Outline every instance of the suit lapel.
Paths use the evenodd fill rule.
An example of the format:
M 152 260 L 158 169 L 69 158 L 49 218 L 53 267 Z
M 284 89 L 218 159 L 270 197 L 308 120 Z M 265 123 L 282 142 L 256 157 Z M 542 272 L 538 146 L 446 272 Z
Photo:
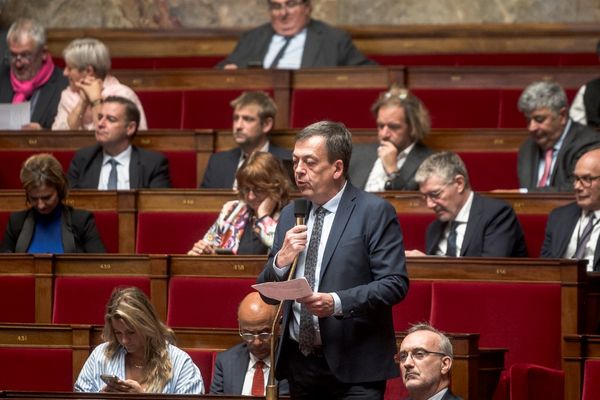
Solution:
M 373 166 L 377 159 L 377 150 L 378 144 L 370 144 L 365 152 L 360 152 L 360 156 L 363 158 L 356 164 L 358 165 L 357 170 L 355 174 L 355 181 L 352 181 L 352 184 L 358 186 L 356 187 L 364 188 L 367 182 L 368 178 Z
M 430 240 L 426 240 L 426 247 L 425 252 L 429 255 L 434 255 L 434 252 L 438 245 L 446 226 L 446 223 L 442 223 L 436 219 L 431 223 L 431 227 L 428 231 L 428 235 L 432 238 Z
M 248 369 L 250 361 L 249 352 L 246 345 L 244 344 L 241 349 L 239 353 L 239 362 L 234 363 L 235 365 L 233 366 L 234 370 L 232 376 L 235 379 L 232 379 L 233 390 L 232 393 L 242 393 L 243 385 L 247 369 Z M 235 377 L 240 377 L 236 380 Z
M 76 247 L 74 237 L 72 221 L 72 216 L 69 209 L 65 206 L 63 206 L 61 217 L 61 233 L 64 253 L 76 253 Z
M 562 228 L 556 230 L 557 234 L 556 243 L 559 247 L 556 247 L 556 253 L 552 254 L 557 258 L 561 258 L 565 253 L 578 221 L 581 211 L 580 207 L 576 203 L 572 203 L 572 207 L 568 208 L 567 218 L 561 221 Z M 595 256 L 595 260 L 598 258 Z
M 404 188 L 414 175 L 415 171 L 420 165 L 422 160 L 421 155 L 423 151 L 423 148 L 418 141 L 412 150 L 408 155 L 395 181 L 397 183 L 396 187 L 400 188 Z
M 131 158 L 129 167 L 130 189 L 135 189 L 143 187 L 141 180 L 142 176 L 143 166 L 140 161 L 140 156 L 138 151 L 136 147 L 132 146 Z
M 301 62 L 301 67 L 315 65 L 315 60 L 322 42 L 320 38 L 322 32 L 317 30 L 312 20 L 311 20 L 307 27 L 307 32 L 305 44 Z
M 15 246 L 15 253 L 26 253 L 31 242 L 34 230 L 35 224 L 34 213 L 33 209 L 30 209 L 26 216 L 20 233 L 18 237 L 17 242 Z
M 477 226 L 481 219 L 482 209 L 480 199 L 478 195 L 474 194 L 473 200 L 470 211 L 466 228 L 465 233 L 461 247 L 460 255 L 464 256 L 469 246 L 471 245 L 474 232 L 478 231 Z

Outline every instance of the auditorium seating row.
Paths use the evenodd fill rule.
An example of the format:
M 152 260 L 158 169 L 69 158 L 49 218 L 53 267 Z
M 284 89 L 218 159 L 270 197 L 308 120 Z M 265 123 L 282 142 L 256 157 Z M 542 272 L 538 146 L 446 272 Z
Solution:
M 501 188 L 505 189 L 518 187 L 517 168 L 517 149 L 527 136 L 525 129 L 436 129 L 426 138 L 425 143 L 433 149 L 457 151 L 464 160 L 469 171 L 472 185 L 475 190 L 484 191 Z M 169 159 L 171 180 L 173 188 L 190 189 L 197 188 L 202 179 L 210 155 L 214 152 L 227 150 L 235 146 L 230 129 L 217 131 L 211 130 L 182 130 L 174 129 L 142 131 L 137 134 L 134 141 L 136 145 L 163 153 Z M 20 189 L 19 172 L 22 164 L 28 156 L 41 151 L 51 152 L 59 159 L 66 171 L 76 150 L 84 146 L 91 145 L 96 141 L 90 132 L 74 131 L 53 131 L 31 132 L 0 131 L 0 157 L 3 161 L 3 167 L 0 171 L 0 189 Z M 295 135 L 298 130 L 286 129 L 273 131 L 270 136 L 273 143 L 281 147 L 292 149 Z M 372 143 L 377 141 L 376 132 L 372 129 L 352 129 L 354 143 Z
M 412 322 L 427 321 L 447 332 L 479 333 L 479 347 L 507 349 L 503 358 L 507 371 L 513 364 L 528 363 L 565 371 L 566 399 L 578 398 L 583 361 L 587 358 L 596 358 L 599 354 L 580 350 L 591 344 L 578 339 L 586 329 L 584 298 L 588 282 L 584 264 L 575 260 L 499 259 L 465 258 L 461 259 L 413 258 L 406 262 L 412 285 L 406 299 L 394 308 L 394 326 L 397 331 L 404 331 Z M 149 295 L 160 316 L 173 328 L 218 329 L 236 329 L 236 305 L 250 289 L 256 275 L 264 265 L 265 257 L 208 256 L 194 257 L 179 256 L 31 255 L 2 255 L 0 261 L 1 295 L 3 304 L 15 304 L 2 310 L 0 321 L 18 323 L 103 324 L 104 306 L 113 287 L 119 285 L 136 285 Z M 467 385 L 469 381 L 455 380 L 455 388 L 466 394 L 475 389 Z M 206 343 L 202 347 L 209 348 L 214 345 Z
M 81 190 L 70 192 L 67 204 L 94 212 L 100 235 L 109 253 L 168 254 L 185 254 L 196 241 L 200 239 L 216 219 L 223 203 L 236 198 L 235 192 L 228 190 L 169 190 L 111 191 Z M 487 193 L 492 197 L 505 199 L 513 206 L 524 230 L 529 256 L 538 257 L 543 242 L 547 216 L 550 210 L 574 200 L 572 194 L 548 194 Z M 379 194 L 395 207 L 403 231 L 405 248 L 425 250 L 425 233 L 427 226 L 436 216 L 426 208 L 417 192 L 387 192 Z M 10 213 L 25 208 L 25 193 L 21 190 L 0 190 L 0 224 L 2 237 Z

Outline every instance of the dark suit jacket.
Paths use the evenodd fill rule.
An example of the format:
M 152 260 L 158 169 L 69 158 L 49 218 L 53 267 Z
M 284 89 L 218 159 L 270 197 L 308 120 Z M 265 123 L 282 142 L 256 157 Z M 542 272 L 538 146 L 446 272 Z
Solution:
M 237 147 L 230 150 L 211 154 L 200 188 L 219 188 L 232 189 L 235 179 L 238 164 L 241 154 L 241 149 Z M 270 153 L 282 160 L 291 160 L 291 151 L 269 144 L 269 153 Z
M 543 258 L 562 258 L 566 251 L 570 240 L 581 214 L 581 208 L 574 202 L 555 209 L 549 214 L 545 233 L 545 237 L 540 256 Z M 600 269 L 600 247 L 597 242 L 595 249 L 594 258 L 594 270 Z
M 136 146 L 132 145 L 132 150 L 129 170 L 130 176 L 130 189 L 153 188 L 168 188 L 171 186 L 170 182 L 168 162 L 165 156 L 160 153 L 143 149 Z M 76 152 L 71 162 L 68 172 L 68 177 L 71 188 L 78 189 L 97 189 L 98 187 L 103 155 L 102 148 L 99 144 L 85 147 Z
M 106 251 L 97 231 L 93 214 L 89 211 L 76 209 L 63 205 L 63 210 L 61 218 L 61 228 L 63 248 L 65 253 L 105 253 Z M 0 252 L 26 253 L 33 236 L 35 225 L 35 215 L 36 211 L 32 209 L 20 211 L 11 213 L 6 229 Z
M 245 343 L 241 343 L 223 352 L 218 353 L 215 362 L 212 382 L 210 389 L 211 394 L 217 393 L 231 395 L 241 395 L 244 381 L 250 359 L 249 352 Z M 289 387 L 286 379 L 278 383 L 279 395 L 289 395 Z
M 387 202 L 379 197 L 356 188 L 348 182 L 341 198 L 325 248 L 320 273 L 319 292 L 336 292 L 341 301 L 343 316 L 319 318 L 319 324 L 324 356 L 331 371 L 342 382 L 353 383 L 382 381 L 399 375 L 398 366 L 393 362 L 396 346 L 392 318 L 392 306 L 403 299 L 408 289 L 408 278 L 406 270 L 402 234 L 394 208 Z M 266 266 L 258 278 L 259 282 L 278 280 L 273 264 L 274 257 L 281 247 L 285 234 L 295 223 L 292 203 L 283 209 L 275 234 L 274 244 Z M 289 325 L 292 314 L 292 302 L 288 301 L 283 308 L 282 343 L 277 360 L 276 374 L 279 379 L 288 377 L 289 351 Z
M 349 166 L 349 174 L 351 182 L 359 188 L 364 188 L 366 184 L 371 170 L 377 158 L 377 149 L 380 144 L 375 143 L 371 144 L 358 144 L 353 146 L 352 157 Z M 414 178 L 416 171 L 421 164 L 433 151 L 420 142 L 417 142 L 407 157 L 404 164 L 396 176 L 392 181 L 392 187 L 388 190 L 400 190 L 413 191 L 418 190 L 419 187 Z
M 590 81 L 586 84 L 586 88 L 583 96 L 587 125 L 593 127 L 600 128 L 600 78 Z
M 54 121 L 57 111 L 62 91 L 68 86 L 68 81 L 60 69 L 55 66 L 52 74 L 48 82 L 38 89 L 39 94 L 31 116 L 31 122 L 37 122 L 45 129 L 50 129 Z M 10 79 L 10 67 L 5 64 L 0 73 L 0 103 L 11 103 L 14 93 Z
M 530 191 L 573 191 L 573 186 L 569 180 L 576 163 L 580 156 L 596 145 L 600 144 L 600 133 L 588 127 L 572 121 L 572 124 L 563 143 L 556 160 L 553 171 L 550 186 L 545 188 L 537 188 L 538 165 L 541 157 L 543 156 L 540 149 L 531 137 L 527 138 L 520 148 L 518 156 L 518 171 L 520 186 L 522 188 L 526 188 Z
M 468 220 L 464 239 L 461 247 L 460 256 L 467 257 L 528 257 L 522 228 L 512 207 L 506 201 L 481 196 L 475 193 Z M 426 254 L 434 255 L 438 242 L 442 239 L 444 230 L 447 224 L 435 219 L 428 227 L 426 237 Z
M 307 35 L 300 68 L 369 65 L 376 65 L 373 61 L 366 58 L 354 45 L 350 36 L 345 32 L 320 21 L 311 19 L 307 27 Z M 235 64 L 241 68 L 247 68 L 249 64 L 261 65 L 270 45 L 271 39 L 275 32 L 270 23 L 266 23 L 243 34 L 233 52 L 224 60 L 216 66 L 220 68 L 227 64 Z

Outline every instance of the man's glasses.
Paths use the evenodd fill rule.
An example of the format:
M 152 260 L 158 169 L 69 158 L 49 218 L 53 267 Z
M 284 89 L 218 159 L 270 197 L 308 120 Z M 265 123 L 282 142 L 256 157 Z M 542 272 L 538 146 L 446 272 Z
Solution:
M 246 342 L 252 342 L 257 339 L 260 341 L 266 341 L 270 339 L 272 335 L 273 334 L 269 332 L 265 332 L 257 334 L 256 334 L 245 332 L 240 332 L 239 334 L 242 339 Z
M 10 53 L 8 57 L 8 58 L 11 63 L 15 62 L 20 61 L 23 63 L 30 63 L 32 62 L 34 57 L 34 53 L 28 52 L 24 52 L 26 53 Z
M 581 176 L 575 175 L 571 175 L 570 179 L 574 187 L 579 181 L 584 188 L 588 188 L 592 186 L 593 181 L 600 178 L 600 176 L 593 176 L 587 175 Z
M 296 7 L 306 2 L 304 1 L 306 0 L 289 0 L 284 3 L 279 3 L 271 1 L 269 1 L 269 7 L 271 11 L 280 11 L 284 8 L 288 9 L 288 10 Z
M 424 202 L 428 201 L 426 200 L 428 199 L 432 201 L 436 201 L 440 199 L 442 196 L 447 185 L 449 184 L 444 184 L 442 187 L 437 190 L 425 193 L 421 193 L 421 197 Z
M 440 355 L 438 356 L 446 357 L 447 355 L 445 353 L 430 351 L 423 349 L 416 349 L 412 351 L 402 351 L 395 355 L 394 358 L 395 362 L 401 364 L 405 363 L 410 355 L 414 361 L 421 361 L 427 357 L 431 354 Z

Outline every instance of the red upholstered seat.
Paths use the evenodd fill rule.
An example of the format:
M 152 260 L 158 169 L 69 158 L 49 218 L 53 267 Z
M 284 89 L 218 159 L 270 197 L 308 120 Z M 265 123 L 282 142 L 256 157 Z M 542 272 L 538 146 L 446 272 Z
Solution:
M 292 96 L 290 116 L 290 123 L 292 128 L 302 128 L 317 121 L 330 120 L 343 122 L 349 128 L 374 128 L 375 120 L 370 111 L 371 107 L 383 90 L 380 88 L 374 89 L 297 89 L 293 91 Z
M 479 151 L 475 152 L 457 152 L 465 163 L 472 187 L 476 191 L 489 191 L 497 189 L 514 189 L 519 187 L 517 169 L 517 152 L 488 152 Z
M 0 390 L 55 391 L 65 391 L 69 392 L 73 390 L 73 355 L 71 349 L 57 348 L 44 348 L 0 347 Z
M 547 221 L 547 214 L 519 214 L 518 217 L 521 223 L 524 233 L 529 257 L 539 257 L 545 236 L 545 229 Z
M 141 289 L 146 295 L 150 296 L 150 279 L 145 277 L 123 276 L 114 276 L 108 277 L 58 276 L 54 282 L 54 294 L 52 322 L 59 324 L 86 324 L 103 325 L 106 304 L 114 288 L 121 286 L 135 286 Z
M 401 213 L 398 214 L 398 219 L 400 223 L 403 234 L 404 246 L 406 250 L 411 250 L 416 249 L 425 252 L 425 238 L 427 227 L 435 218 L 435 214 L 432 212 L 427 214 Z
M 195 242 L 201 239 L 205 233 L 216 220 L 219 213 L 205 212 L 138 212 L 137 224 L 136 253 L 143 254 L 186 254 Z M 175 232 L 178 234 L 164 234 Z
M 0 241 L 3 240 L 7 225 L 11 212 L 9 211 L 0 211 Z
M 119 253 L 119 224 L 118 213 L 115 211 L 94 211 L 94 216 L 98 232 L 108 253 Z
M 172 188 L 195 189 L 198 187 L 198 182 L 196 174 L 196 154 L 194 150 L 188 151 L 161 151 L 167 158 L 169 162 L 169 168 Z
M 167 320 L 167 324 L 172 327 L 219 328 L 238 328 L 237 308 L 242 299 L 253 290 L 250 286 L 255 283 L 255 278 L 205 278 L 177 276 L 171 278 L 169 282 Z
M 600 360 L 585 360 L 584 375 L 582 394 L 582 400 L 595 400 L 600 398 Z
M 564 400 L 564 387 L 565 375 L 563 371 L 530 364 L 518 363 L 510 366 L 510 400 Z
M 215 351 L 211 350 L 201 349 L 187 348 L 182 350 L 186 351 L 189 354 L 193 361 L 200 370 L 204 385 L 205 389 L 205 393 L 209 393 L 212 379 L 215 356 Z
M 413 280 L 410 283 L 410 288 L 407 295 L 401 302 L 393 307 L 393 319 L 395 331 L 406 331 L 412 325 L 417 323 L 429 321 L 431 310 L 431 281 Z
M 144 90 L 136 92 L 143 106 L 147 120 L 149 129 L 163 129 L 167 128 L 182 129 L 182 111 L 183 95 L 181 90 L 166 90 L 160 91 Z
M 480 347 L 508 348 L 506 367 L 516 363 L 530 363 L 552 368 L 560 368 L 561 348 L 561 287 L 557 284 L 497 283 L 463 282 L 432 282 L 432 303 L 431 324 L 441 330 L 451 332 L 480 332 Z
M 25 160 L 32 155 L 43 152 L 44 151 L 22 150 L 0 150 L 0 159 L 2 163 L 2 168 L 0 168 L 0 189 L 21 189 L 22 185 L 20 181 L 19 174 L 22 166 Z M 71 150 L 58 151 L 46 151 L 53 154 L 60 162 L 64 170 L 67 171 L 75 151 Z
M 0 323 L 35 323 L 35 277 L 32 275 L 0 275 L 0 304 L 3 304 L 0 308 Z
M 386 389 L 384 395 L 384 400 L 391 400 L 408 399 L 409 395 L 407 390 L 405 387 L 401 377 L 396 378 L 387 380 Z

